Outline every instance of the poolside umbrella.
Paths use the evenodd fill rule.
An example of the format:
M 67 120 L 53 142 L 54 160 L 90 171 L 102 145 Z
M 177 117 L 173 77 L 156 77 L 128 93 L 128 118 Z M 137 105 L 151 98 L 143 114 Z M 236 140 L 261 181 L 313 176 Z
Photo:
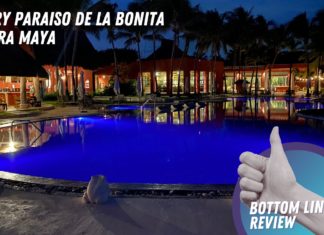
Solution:
M 34 96 L 35 94 L 35 89 L 33 85 L 31 85 L 29 89 L 30 95 Z
M 142 84 L 141 79 L 138 75 L 136 85 L 136 91 L 138 96 L 142 96 Z
M 118 96 L 120 93 L 120 85 L 119 80 L 117 75 L 115 75 L 114 80 L 114 89 L 113 87 L 115 94 L 116 95 Z
M 80 81 L 78 87 L 78 98 L 79 100 L 83 100 L 84 98 L 84 92 L 85 94 L 84 89 L 84 73 L 85 72 L 81 71 L 80 76 Z
M 61 78 L 60 78 L 58 82 L 58 93 L 60 97 L 63 97 L 64 92 L 63 89 L 63 82 Z
M 60 77 L 58 68 L 56 68 L 56 72 L 57 86 L 57 90 L 59 97 L 63 97 L 63 93 L 64 93 L 63 89 L 63 85 L 61 77 Z

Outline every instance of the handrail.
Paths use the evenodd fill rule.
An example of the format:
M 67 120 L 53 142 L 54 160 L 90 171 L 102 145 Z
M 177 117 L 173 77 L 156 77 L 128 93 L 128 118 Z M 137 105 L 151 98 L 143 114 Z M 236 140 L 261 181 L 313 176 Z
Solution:
M 149 97 L 141 106 L 140 108 L 141 112 L 141 115 L 143 115 L 143 110 L 145 106 L 149 101 L 153 101 L 154 103 L 154 107 L 153 105 L 154 109 L 153 108 L 154 112 L 154 116 L 156 116 L 156 97 L 152 98 L 153 97 Z
M 146 104 L 150 101 L 154 101 L 150 98 L 149 98 L 141 105 L 141 109 L 143 109 Z
M 40 132 L 39 136 L 36 137 L 32 142 L 33 143 L 29 143 L 28 147 L 30 147 L 44 134 L 40 128 L 36 126 L 34 121 L 28 120 L 14 120 L 11 122 L 10 129 L 10 134 L 12 141 L 14 141 L 13 128 L 16 125 L 26 124 L 30 124 Z M 17 124 L 14 123 L 17 122 Z

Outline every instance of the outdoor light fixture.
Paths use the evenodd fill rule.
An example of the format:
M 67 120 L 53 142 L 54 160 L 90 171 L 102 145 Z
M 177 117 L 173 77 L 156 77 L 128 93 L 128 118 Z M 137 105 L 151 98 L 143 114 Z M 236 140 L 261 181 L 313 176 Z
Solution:
M 16 143 L 11 141 L 8 146 L 5 150 L 6 153 L 12 153 L 17 151 L 17 148 L 15 146 Z

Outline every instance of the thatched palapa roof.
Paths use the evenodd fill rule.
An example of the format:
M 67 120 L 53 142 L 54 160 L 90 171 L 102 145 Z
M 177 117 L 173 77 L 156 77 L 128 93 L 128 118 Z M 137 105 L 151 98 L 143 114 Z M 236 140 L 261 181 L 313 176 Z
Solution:
M 152 60 L 157 59 L 155 60 L 166 59 L 170 59 L 171 57 L 172 52 L 173 48 L 173 42 L 172 40 L 168 40 L 164 39 L 166 40 L 162 40 L 161 45 L 158 49 L 146 58 L 145 60 Z M 175 59 L 180 58 L 183 56 L 183 51 L 177 46 L 175 46 L 173 54 L 173 58 Z M 186 57 L 188 57 L 187 54 Z
M 17 45 L 0 45 L 0 50 L 1 54 L 0 61 L 0 76 L 14 76 L 31 77 L 35 77 L 37 76 L 43 78 L 48 78 L 48 74 L 39 63 L 26 52 Z

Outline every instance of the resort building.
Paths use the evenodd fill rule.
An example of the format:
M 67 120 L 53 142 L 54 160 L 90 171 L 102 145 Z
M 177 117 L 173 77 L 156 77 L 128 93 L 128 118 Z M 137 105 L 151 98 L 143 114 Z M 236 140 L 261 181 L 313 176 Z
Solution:
M 76 83 L 75 86 L 77 87 L 80 82 L 81 78 L 81 72 L 83 72 L 84 80 L 84 86 L 86 94 L 93 94 L 93 78 L 94 74 L 93 70 L 89 69 L 85 69 L 84 67 L 80 66 L 74 66 L 73 70 L 71 65 L 66 67 L 67 68 L 61 66 L 56 66 L 48 64 L 49 65 L 43 65 L 44 69 L 47 71 L 49 79 L 47 80 L 45 86 L 47 94 L 48 93 L 53 93 L 57 91 L 58 90 L 57 77 L 57 73 L 62 81 L 64 94 L 69 93 L 67 94 L 72 95 L 73 84 L 72 75 L 72 71 L 74 70 L 76 81 L 75 79 Z
M 314 73 L 314 65 L 310 63 L 310 79 L 308 83 L 307 79 L 307 64 L 299 61 L 300 53 L 296 52 L 287 52 L 279 55 L 274 65 L 270 64 L 254 66 L 225 66 L 225 75 L 224 79 L 223 92 L 229 94 L 244 93 L 245 88 L 248 93 L 254 94 L 256 92 L 260 94 L 269 93 L 278 95 L 287 94 L 290 86 L 291 94 L 300 95 L 305 95 L 309 86 L 311 95 L 317 88 L 320 92 L 324 87 L 324 78 L 320 70 Z
M 32 95 L 36 96 L 37 101 L 41 101 L 41 93 L 46 82 L 48 76 L 45 70 L 37 63 L 35 59 L 24 50 L 20 47 L 15 45 L 1 45 L 0 48 L 1 53 L 4 55 L 1 60 L 0 75 L 0 97 L 1 103 L 4 103 L 8 105 L 16 105 L 19 107 L 23 108 L 27 106 L 27 98 Z
M 233 66 L 225 67 L 225 76 L 223 89 L 224 93 L 241 93 L 239 80 L 240 81 L 246 80 L 246 87 L 249 92 L 250 89 L 253 93 L 256 91 L 260 93 L 264 93 L 268 91 L 272 92 L 281 93 L 285 93 L 289 88 L 290 76 L 291 78 L 291 90 L 298 91 L 306 88 L 306 79 L 299 78 L 295 71 L 305 72 L 307 68 L 307 64 L 276 64 L 272 66 L 271 65 L 253 66 L 243 66 L 245 67 Z
M 0 79 L 0 98 L 2 103 L 23 107 L 27 105 L 28 97 L 32 95 L 36 97 L 37 101 L 41 101 L 42 97 L 45 93 L 53 93 L 58 92 L 58 81 L 61 79 L 62 88 L 64 95 L 73 93 L 72 74 L 75 76 L 75 88 L 77 88 L 82 73 L 84 77 L 84 85 L 86 93 L 93 93 L 93 71 L 97 66 L 96 62 L 97 52 L 93 47 L 86 35 L 84 31 L 70 31 L 57 28 L 51 28 L 55 30 L 56 40 L 55 45 L 28 45 L 24 44 L 20 45 L 16 42 L 15 45 L 1 45 L 0 50 L 4 56 L 1 60 Z M 1 26 L 0 29 L 6 31 L 13 31 L 16 37 L 14 38 L 19 38 L 20 30 L 15 26 L 12 17 L 8 22 L 7 26 Z
M 174 48 L 172 60 L 171 57 L 173 46 L 172 41 L 168 40 L 163 40 L 160 47 L 154 52 L 146 58 L 141 61 L 135 61 L 127 65 L 128 68 L 124 69 L 124 73 L 121 77 L 121 79 L 138 79 L 140 72 L 140 67 L 142 72 L 142 88 L 144 94 L 158 93 L 168 95 L 177 94 L 179 89 L 179 94 L 202 94 L 221 93 L 223 85 L 224 65 L 223 61 L 213 61 L 202 59 L 198 59 L 191 56 L 185 55 L 183 51 L 177 47 Z M 96 90 L 100 90 L 109 83 L 109 80 L 113 79 L 114 71 L 113 65 L 100 70 L 96 71 L 95 82 L 96 86 Z M 157 83 L 155 86 L 155 78 Z
M 294 60 L 288 59 L 284 60 L 282 55 L 278 57 L 277 64 L 271 65 L 247 66 L 224 66 L 224 62 L 220 60 L 208 60 L 186 55 L 179 47 L 173 45 L 172 40 L 163 40 L 160 47 L 150 55 L 142 60 L 138 60 L 136 52 L 132 50 L 118 49 L 99 52 L 95 50 L 84 32 L 65 32 L 61 30 L 56 30 L 57 41 L 55 45 L 39 45 L 29 46 L 25 45 L 1 46 L 1 52 L 7 55 L 2 61 L 2 66 L 0 72 L 0 98 L 2 102 L 11 105 L 25 106 L 27 96 L 34 95 L 39 102 L 44 94 L 58 94 L 58 81 L 61 81 L 62 96 L 73 95 L 73 88 L 77 89 L 83 75 L 84 87 L 86 94 L 92 94 L 103 91 L 106 87 L 112 87 L 116 71 L 118 71 L 119 82 L 138 81 L 141 76 L 141 90 L 144 95 L 153 94 L 170 95 L 209 94 L 256 93 L 286 94 L 290 88 L 294 95 L 305 95 L 308 86 L 312 94 L 316 88 L 322 92 L 324 85 L 324 79 L 320 72 L 316 75 L 312 74 L 309 82 L 306 78 L 307 64 L 298 62 L 298 56 L 294 55 Z M 118 56 L 118 69 L 116 70 L 114 62 L 114 53 Z M 27 95 L 23 94 L 22 87 Z

